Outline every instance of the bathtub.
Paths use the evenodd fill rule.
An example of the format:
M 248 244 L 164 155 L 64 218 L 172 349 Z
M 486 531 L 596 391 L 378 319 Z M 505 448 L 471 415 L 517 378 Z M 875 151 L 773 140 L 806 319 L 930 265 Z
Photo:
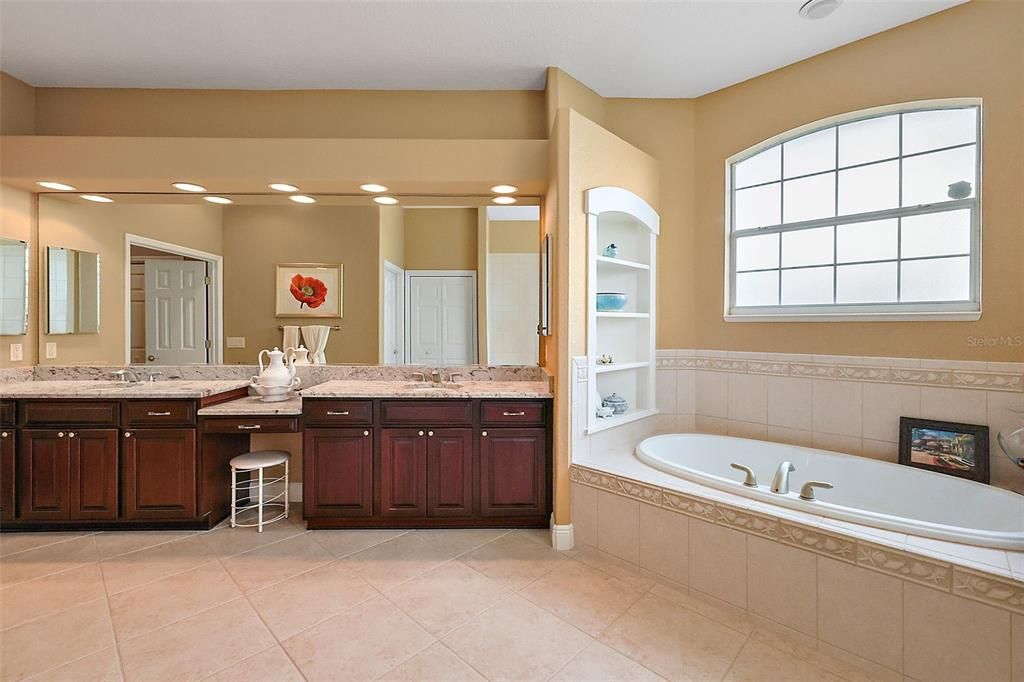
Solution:
M 687 480 L 760 501 L 813 514 L 894 531 L 972 545 L 1010 550 L 1024 550 L 1024 496 L 991 486 L 906 466 L 816 449 L 732 437 L 696 434 L 672 434 L 647 438 L 636 447 L 636 456 L 647 465 Z M 789 460 L 797 469 L 790 475 L 790 492 L 785 495 L 770 492 L 769 486 L 780 463 Z M 802 483 L 811 480 L 831 482 L 835 489 L 814 489 L 815 501 L 804 501 L 798 496 Z M 755 471 L 758 488 L 743 486 L 743 473 L 729 467 L 734 461 Z

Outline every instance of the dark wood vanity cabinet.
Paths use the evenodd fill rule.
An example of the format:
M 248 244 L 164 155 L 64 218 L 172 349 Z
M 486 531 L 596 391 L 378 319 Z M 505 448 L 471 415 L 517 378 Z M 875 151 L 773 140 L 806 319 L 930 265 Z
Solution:
M 528 516 L 545 513 L 547 509 L 548 487 L 546 440 L 546 430 L 539 428 L 491 428 L 480 433 L 480 474 L 481 516 Z
M 19 441 L 17 487 L 20 504 L 18 518 L 22 520 L 57 521 L 115 520 L 118 512 L 117 430 L 110 428 L 86 428 L 77 430 L 25 429 L 21 431 Z
M 305 427 L 303 441 L 304 483 L 303 487 L 304 513 L 305 518 L 348 517 L 363 518 L 373 516 L 373 464 L 374 452 L 372 431 L 364 428 L 327 428 Z
M 155 427 L 123 431 L 121 452 L 124 498 L 123 502 L 124 518 L 133 520 L 148 519 L 169 519 L 192 518 L 196 516 L 196 494 L 197 486 L 195 429 L 182 428 L 160 429 Z
M 14 429 L 15 419 L 15 406 L 13 402 L 0 402 L 0 521 L 9 521 L 13 519 L 15 514 L 15 463 L 16 433 Z

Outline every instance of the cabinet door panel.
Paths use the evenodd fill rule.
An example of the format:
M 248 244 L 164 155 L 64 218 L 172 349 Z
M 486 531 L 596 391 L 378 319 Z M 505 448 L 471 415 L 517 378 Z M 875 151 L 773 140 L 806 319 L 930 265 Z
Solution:
M 303 464 L 304 468 L 304 515 L 310 517 L 370 517 L 373 511 L 373 437 L 370 429 L 352 428 L 307 428 L 304 432 Z
M 118 431 L 114 429 L 86 429 L 69 433 L 70 459 L 70 518 L 77 519 L 113 520 L 117 517 L 118 465 Z
M 380 463 L 380 512 L 382 516 L 397 517 L 417 517 L 426 516 L 426 462 L 427 438 L 425 429 L 383 429 L 382 436 Z
M 49 430 L 26 429 L 21 431 L 17 461 L 18 476 L 19 517 L 24 520 L 67 520 L 69 516 L 69 479 L 70 455 L 68 433 Z
M 481 515 L 488 516 L 540 515 L 547 512 L 546 433 L 544 429 L 502 429 L 483 430 L 480 440 L 480 477 Z
M 0 520 L 4 521 L 13 520 L 15 512 L 14 508 L 15 500 L 15 433 L 13 429 L 3 429 L 0 433 Z
M 427 515 L 437 517 L 444 516 L 453 517 L 472 516 L 474 512 L 473 486 L 473 433 L 471 429 L 436 429 L 427 440 Z
M 194 518 L 196 514 L 196 460 L 195 431 L 191 429 L 139 429 L 125 432 L 122 441 L 124 516 L 129 519 L 177 519 Z

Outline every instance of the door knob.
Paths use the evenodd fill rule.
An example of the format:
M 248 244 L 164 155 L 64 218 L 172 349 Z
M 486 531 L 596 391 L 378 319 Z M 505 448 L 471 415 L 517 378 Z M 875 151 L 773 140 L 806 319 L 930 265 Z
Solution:
M 156 360 L 157 359 L 155 355 L 148 355 L 147 358 L 148 361 L 152 362 Z

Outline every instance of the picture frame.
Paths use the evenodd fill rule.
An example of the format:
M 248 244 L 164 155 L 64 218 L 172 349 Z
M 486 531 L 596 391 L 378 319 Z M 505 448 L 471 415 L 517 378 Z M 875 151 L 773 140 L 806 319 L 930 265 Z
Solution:
M 343 314 L 343 264 L 308 263 L 277 264 L 275 272 L 275 318 L 341 318 Z
M 986 484 L 990 482 L 989 439 L 989 430 L 987 426 L 905 417 L 900 417 L 899 463 L 904 465 L 963 478 Z

